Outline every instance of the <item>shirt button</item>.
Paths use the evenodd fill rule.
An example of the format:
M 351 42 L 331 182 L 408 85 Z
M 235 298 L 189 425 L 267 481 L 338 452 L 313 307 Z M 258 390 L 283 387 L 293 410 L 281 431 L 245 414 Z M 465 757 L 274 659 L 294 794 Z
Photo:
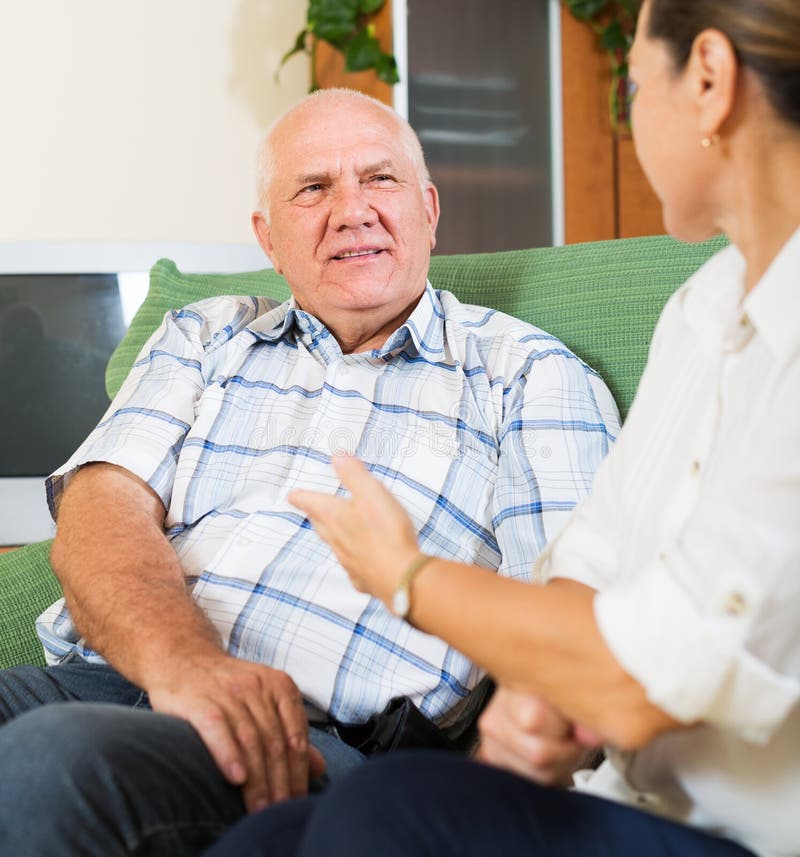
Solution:
M 697 460 L 693 460 L 690 466 L 690 475 L 695 476 L 699 473 L 700 469 L 700 462 Z
M 740 593 L 735 591 L 728 595 L 724 605 L 724 611 L 729 615 L 734 616 L 742 614 L 745 610 L 747 606 L 746 598 Z

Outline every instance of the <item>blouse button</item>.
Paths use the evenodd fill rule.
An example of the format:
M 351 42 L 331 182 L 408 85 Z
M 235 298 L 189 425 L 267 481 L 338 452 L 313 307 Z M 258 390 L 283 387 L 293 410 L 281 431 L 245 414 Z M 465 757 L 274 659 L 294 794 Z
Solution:
M 732 616 L 739 615 L 745 611 L 747 604 L 745 597 L 740 593 L 735 591 L 729 594 L 725 602 L 724 609 L 727 614 Z

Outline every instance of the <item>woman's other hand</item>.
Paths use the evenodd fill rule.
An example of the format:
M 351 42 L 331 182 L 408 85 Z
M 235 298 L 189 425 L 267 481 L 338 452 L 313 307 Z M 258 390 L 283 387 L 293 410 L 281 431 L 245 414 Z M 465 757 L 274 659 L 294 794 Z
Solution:
M 475 755 L 478 760 L 510 771 L 541 784 L 552 786 L 570 786 L 574 772 L 587 764 L 601 743 L 599 738 L 586 729 L 578 729 L 553 706 L 540 697 L 527 691 L 515 690 L 500 685 L 479 721 L 481 742 Z

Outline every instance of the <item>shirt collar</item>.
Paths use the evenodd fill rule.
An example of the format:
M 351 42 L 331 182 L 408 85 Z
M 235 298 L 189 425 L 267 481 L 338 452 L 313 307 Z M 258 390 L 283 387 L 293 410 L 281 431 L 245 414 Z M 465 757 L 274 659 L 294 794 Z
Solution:
M 693 330 L 698 340 L 715 353 L 722 347 L 742 312 L 741 305 L 745 281 L 745 262 L 739 250 L 733 245 L 729 245 L 709 260 L 689 279 L 683 288 L 682 306 L 686 321 Z
M 738 249 L 731 244 L 713 257 L 687 282 L 683 297 L 683 307 L 687 323 L 695 330 L 699 341 L 707 343 L 713 351 L 722 346 L 725 350 L 741 348 L 756 333 L 779 360 L 788 358 L 800 345 L 800 230 L 798 229 L 780 251 L 754 289 L 745 295 L 746 262 Z
M 389 336 L 383 347 L 373 352 L 375 356 L 388 358 L 404 350 L 431 362 L 440 362 L 444 354 L 444 314 L 438 294 L 428 281 L 419 301 L 407 320 Z M 287 301 L 258 317 L 248 326 L 248 330 L 259 339 L 266 341 L 277 341 L 294 329 L 316 341 L 331 336 L 330 331 L 315 317 L 299 309 L 293 296 Z
M 440 362 L 444 353 L 444 314 L 438 294 L 428 281 L 419 301 L 406 322 L 390 335 L 384 345 L 376 353 L 384 358 L 392 356 L 403 350 L 411 350 L 418 356 L 431 362 Z
M 793 356 L 800 345 L 800 228 L 798 228 L 776 256 L 754 289 L 748 294 L 743 302 L 743 308 L 755 328 L 777 359 L 786 360 Z
M 292 296 L 290 299 L 258 317 L 248 326 L 248 330 L 258 338 L 265 341 L 276 341 L 282 338 L 295 328 L 302 334 L 306 334 L 317 339 L 321 334 L 329 335 L 327 329 L 313 316 L 300 309 L 297 305 L 295 300 Z

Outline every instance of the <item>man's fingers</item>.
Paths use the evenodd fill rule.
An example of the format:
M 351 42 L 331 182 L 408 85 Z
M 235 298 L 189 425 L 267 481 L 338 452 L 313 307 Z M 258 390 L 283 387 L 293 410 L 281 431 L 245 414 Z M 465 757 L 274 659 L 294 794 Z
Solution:
M 218 707 L 212 707 L 194 717 L 187 718 L 199 734 L 209 752 L 226 779 L 234 785 L 243 785 L 248 776 L 248 771 L 245 758 L 235 737 L 233 729 L 224 710 Z
M 274 760 L 268 756 L 275 753 L 275 746 L 269 746 L 270 724 L 275 728 L 277 717 L 271 718 L 258 708 L 254 711 L 244 702 L 237 715 L 235 730 L 236 739 L 245 758 L 247 769 L 247 777 L 242 789 L 245 804 L 249 812 L 257 810 L 285 797 L 288 793 L 288 774 L 286 769 L 285 756 L 278 755 L 278 759 L 283 758 L 284 767 L 282 779 L 273 775 Z
M 320 750 L 311 744 L 309 746 L 309 778 L 316 778 L 322 776 L 325 772 L 327 765 L 326 761 Z
M 232 785 L 240 786 L 247 809 L 252 811 L 275 802 L 308 793 L 309 759 L 315 776 L 324 772 L 325 763 L 319 752 L 310 753 L 308 742 L 308 726 L 301 694 L 293 680 L 285 673 L 220 654 L 207 669 L 195 669 L 181 692 L 171 689 L 163 694 L 156 688 L 149 693 L 153 709 L 187 719 L 198 733 L 221 772 Z
M 278 698 L 277 705 L 278 713 L 286 739 L 290 795 L 294 797 L 305 795 L 308 787 L 310 754 L 308 732 L 308 725 L 302 698 L 294 686 Z
M 287 740 L 274 700 L 271 695 L 267 698 L 249 702 L 256 734 L 247 736 L 249 742 L 245 749 L 248 755 L 249 769 L 253 781 L 249 777 L 244 789 L 245 802 L 250 810 L 260 808 L 256 805 L 264 796 L 269 803 L 285 800 L 292 796 L 289 754 L 287 746 Z

